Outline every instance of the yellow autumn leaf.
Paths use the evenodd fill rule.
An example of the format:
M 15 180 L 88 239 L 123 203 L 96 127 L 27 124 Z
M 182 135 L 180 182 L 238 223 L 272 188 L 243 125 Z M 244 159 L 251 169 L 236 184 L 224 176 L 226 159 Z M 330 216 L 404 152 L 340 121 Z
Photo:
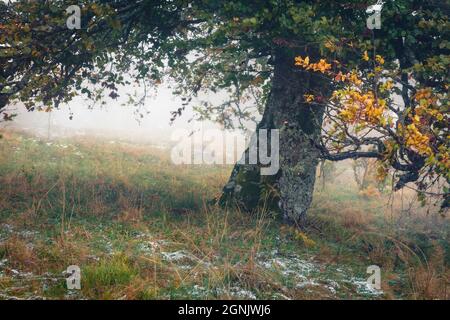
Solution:
M 335 52 L 336 51 L 336 47 L 334 43 L 329 40 L 325 42 L 324 46 L 332 52 Z
M 310 103 L 310 102 L 314 101 L 314 95 L 309 94 L 305 94 L 304 97 L 306 101 L 306 102 Z
M 298 56 L 296 57 L 295 58 L 295 65 L 297 66 L 301 66 L 305 68 L 307 68 L 309 64 L 310 60 L 308 56 L 304 58 L 300 57 L 302 56 Z
M 385 62 L 384 58 L 380 55 L 376 55 L 375 61 L 376 60 L 379 64 L 383 65 Z
M 369 61 L 369 56 L 367 51 L 365 51 L 362 58 L 364 61 Z
M 330 69 L 331 69 L 331 64 L 328 64 L 325 59 L 320 59 L 318 63 L 312 64 L 308 67 L 308 69 L 312 69 L 317 72 L 318 71 L 320 71 L 322 73 L 326 73 L 324 72 Z

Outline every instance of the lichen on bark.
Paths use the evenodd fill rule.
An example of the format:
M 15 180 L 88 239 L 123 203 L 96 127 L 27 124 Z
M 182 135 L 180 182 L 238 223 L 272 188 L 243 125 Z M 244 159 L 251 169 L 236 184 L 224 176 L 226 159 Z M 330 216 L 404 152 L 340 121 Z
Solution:
M 237 164 L 234 168 L 229 181 L 225 187 L 221 199 L 222 204 L 233 201 L 249 211 L 256 210 L 262 203 L 272 209 L 278 208 L 284 219 L 291 223 L 302 224 L 312 200 L 315 181 L 316 169 L 319 162 L 319 152 L 314 146 L 313 142 L 320 138 L 323 114 L 323 107 L 305 102 L 304 95 L 319 91 L 325 95 L 330 93 L 328 81 L 314 74 L 295 68 L 294 63 L 294 55 L 286 50 L 280 50 L 276 54 L 271 90 L 263 117 L 256 129 L 279 129 L 280 165 L 280 171 L 273 177 L 264 177 L 260 175 L 260 165 Z M 304 55 L 318 55 L 318 53 L 305 50 Z

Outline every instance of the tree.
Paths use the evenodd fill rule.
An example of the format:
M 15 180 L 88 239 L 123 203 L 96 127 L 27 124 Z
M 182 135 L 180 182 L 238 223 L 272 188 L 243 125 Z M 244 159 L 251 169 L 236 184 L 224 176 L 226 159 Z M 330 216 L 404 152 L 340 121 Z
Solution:
M 276 0 L 254 1 L 185 0 L 161 1 L 142 0 L 133 2 L 117 0 L 81 1 L 82 30 L 71 30 L 66 27 L 66 8 L 72 3 L 64 0 L 37 2 L 24 0 L 1 5 L 0 28 L 0 111 L 10 101 L 21 100 L 31 110 L 55 107 L 81 93 L 97 101 L 106 94 L 115 99 L 120 85 L 131 85 L 124 75 L 129 73 L 134 81 L 156 86 L 169 76 L 178 84 L 175 93 L 183 97 L 184 105 L 173 113 L 173 120 L 203 91 L 214 94 L 227 91 L 229 99 L 217 106 L 204 101 L 195 106 L 200 119 L 213 119 L 228 127 L 243 125 L 234 119 L 252 118 L 251 106 L 263 115 L 256 128 L 280 129 L 280 171 L 275 177 L 260 176 L 260 165 L 236 165 L 222 195 L 221 203 L 236 202 L 248 210 L 254 210 L 261 201 L 265 189 L 275 190 L 272 202 L 277 202 L 285 218 L 292 222 L 301 223 L 311 203 L 317 165 L 320 158 L 335 161 L 351 158 L 370 157 L 381 160 L 380 174 L 386 174 L 390 167 L 402 173 L 397 175 L 397 188 L 416 181 L 418 190 L 424 192 L 436 182 L 449 182 L 448 79 L 449 50 L 448 33 L 448 2 L 399 0 L 387 3 L 382 10 L 382 30 L 367 30 L 364 1 L 312 1 Z M 448 205 L 448 189 L 442 189 L 442 193 Z

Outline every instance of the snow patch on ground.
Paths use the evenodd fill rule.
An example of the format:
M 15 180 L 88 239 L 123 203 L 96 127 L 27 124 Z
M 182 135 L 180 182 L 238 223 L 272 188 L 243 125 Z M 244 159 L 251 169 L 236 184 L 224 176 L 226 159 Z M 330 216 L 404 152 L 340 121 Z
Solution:
M 168 244 L 168 242 L 164 240 L 154 240 L 150 241 L 147 241 L 141 242 L 137 244 L 136 249 L 142 254 L 147 255 L 151 255 L 156 253 L 160 251 L 162 247 Z
M 166 261 L 173 262 L 180 261 L 186 259 L 191 260 L 192 258 L 191 254 L 183 250 L 178 250 L 180 251 L 170 252 L 161 252 L 161 254 Z
M 250 290 L 244 289 L 238 286 L 233 286 L 229 288 L 220 288 L 222 287 L 214 288 L 207 288 L 198 285 L 194 285 L 192 289 L 189 293 L 192 297 L 197 298 L 205 298 L 209 296 L 228 296 L 235 299 L 241 299 L 256 300 L 257 298 L 256 294 Z
M 369 285 L 365 279 L 363 279 L 355 277 L 351 277 L 350 279 L 344 281 L 356 287 L 357 292 L 360 294 L 378 296 L 383 294 L 383 291 L 375 289 L 370 284 Z
M 311 274 L 319 269 L 318 265 L 310 261 L 302 259 L 297 256 L 293 255 L 285 256 L 268 256 L 265 254 L 259 254 L 258 264 L 267 269 L 271 269 L 276 271 L 280 271 L 285 276 L 293 275 L 302 278 Z
M 325 289 L 333 296 L 338 296 L 339 292 L 350 285 L 359 295 L 375 297 L 380 296 L 384 292 L 374 289 L 364 278 L 354 276 L 350 268 L 346 269 L 342 266 L 338 267 L 333 265 L 325 265 L 313 261 L 314 256 L 308 259 L 303 259 L 299 256 L 294 254 L 283 255 L 275 251 L 264 253 L 258 254 L 258 264 L 263 268 L 281 274 L 285 280 L 289 280 L 294 283 L 293 287 L 297 289 L 303 289 L 308 290 L 315 287 Z

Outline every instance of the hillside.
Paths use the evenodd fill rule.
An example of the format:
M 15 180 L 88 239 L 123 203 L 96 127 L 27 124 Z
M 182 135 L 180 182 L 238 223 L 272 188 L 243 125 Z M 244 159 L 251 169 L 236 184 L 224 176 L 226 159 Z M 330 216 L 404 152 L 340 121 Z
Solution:
M 231 166 L 175 166 L 170 163 L 167 150 L 124 142 L 82 139 L 46 141 L 23 133 L 4 131 L 0 140 L 0 299 L 229 299 L 233 298 L 244 299 L 448 299 L 449 231 L 448 219 L 417 205 L 412 192 L 398 193 L 393 202 L 389 191 L 360 194 L 355 184 L 348 163 L 339 167 L 340 173 L 333 183 L 318 183 L 314 202 L 306 230 L 301 230 L 283 225 L 271 212 L 263 208 L 252 216 L 236 209 L 224 209 L 211 204 L 211 200 L 218 196 L 231 170 Z M 70 265 L 79 265 L 82 273 L 82 290 L 67 290 L 63 272 Z M 366 283 L 368 265 L 379 265 L 382 273 L 382 291 L 373 290 Z

